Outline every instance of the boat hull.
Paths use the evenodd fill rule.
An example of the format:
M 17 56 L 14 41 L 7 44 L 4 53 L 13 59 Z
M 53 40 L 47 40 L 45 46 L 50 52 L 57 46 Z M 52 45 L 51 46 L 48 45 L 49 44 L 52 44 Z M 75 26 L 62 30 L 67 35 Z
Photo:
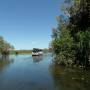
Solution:
M 32 51 L 32 56 L 38 56 L 43 55 L 43 52 L 35 52 L 37 53 L 33 52 Z

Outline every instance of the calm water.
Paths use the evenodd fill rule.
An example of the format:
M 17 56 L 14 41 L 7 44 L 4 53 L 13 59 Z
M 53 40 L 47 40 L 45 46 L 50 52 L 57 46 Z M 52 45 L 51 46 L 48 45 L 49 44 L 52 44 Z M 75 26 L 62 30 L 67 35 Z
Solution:
M 5 60 L 0 60 L 0 90 L 90 90 L 90 73 L 89 71 L 77 70 L 79 71 L 72 69 L 66 69 L 63 67 L 57 66 L 52 63 L 52 58 L 50 54 L 48 54 L 41 57 L 33 57 L 30 55 L 22 55 L 14 56 L 10 56 L 10 59 L 9 57 Z

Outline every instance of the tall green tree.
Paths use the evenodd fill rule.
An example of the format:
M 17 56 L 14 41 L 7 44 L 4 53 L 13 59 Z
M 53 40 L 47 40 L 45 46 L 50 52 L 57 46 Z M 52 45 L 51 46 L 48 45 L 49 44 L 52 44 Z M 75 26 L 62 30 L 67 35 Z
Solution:
M 52 47 L 55 55 L 59 62 L 63 61 L 66 65 L 72 63 L 70 64 L 80 65 L 84 67 L 88 67 L 89 66 L 90 52 L 90 11 L 89 13 L 90 9 L 89 3 L 90 5 L 90 0 L 65 0 L 64 5 L 63 3 L 62 10 L 64 11 L 64 15 L 63 17 L 59 16 L 58 21 L 59 24 L 58 25 L 57 32 L 53 33 L 53 37 L 54 39 L 52 41 Z

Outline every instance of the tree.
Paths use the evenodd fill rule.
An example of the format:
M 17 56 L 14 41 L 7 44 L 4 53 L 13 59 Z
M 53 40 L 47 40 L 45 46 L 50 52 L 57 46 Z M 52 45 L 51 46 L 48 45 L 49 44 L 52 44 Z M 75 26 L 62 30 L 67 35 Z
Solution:
M 14 48 L 13 46 L 6 42 L 3 38 L 4 37 L 0 37 L 0 54 L 3 55 L 8 55 L 10 50 Z
M 90 23 L 90 11 L 89 13 L 90 8 L 88 3 L 90 3 L 90 0 L 89 1 L 87 0 L 65 0 L 64 4 L 62 8 L 62 9 L 64 12 L 64 13 L 63 17 L 61 17 L 62 15 L 59 16 L 58 21 L 59 25 L 58 23 L 57 33 L 56 32 L 53 34 L 54 38 L 52 41 L 52 45 L 54 53 L 58 60 L 58 62 L 59 62 L 63 61 L 66 65 L 70 63 L 69 62 L 73 64 L 74 63 L 76 65 L 80 65 L 84 67 L 88 67 L 89 66 L 90 52 L 90 25 L 89 27 Z M 55 36 L 56 35 L 58 36 Z

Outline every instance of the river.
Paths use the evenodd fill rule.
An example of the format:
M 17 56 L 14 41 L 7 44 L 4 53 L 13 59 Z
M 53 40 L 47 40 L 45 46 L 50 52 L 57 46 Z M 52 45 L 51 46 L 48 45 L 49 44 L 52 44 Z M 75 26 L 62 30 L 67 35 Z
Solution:
M 50 54 L 46 54 L 43 56 L 39 56 L 41 57 L 35 56 L 37 57 L 33 57 L 30 55 L 16 55 L 18 56 L 12 55 L 4 60 L 0 59 L 0 90 L 90 90 L 90 71 L 83 71 L 82 69 L 78 70 L 69 68 L 61 67 L 57 65 L 55 65 L 52 61 L 52 55 Z

